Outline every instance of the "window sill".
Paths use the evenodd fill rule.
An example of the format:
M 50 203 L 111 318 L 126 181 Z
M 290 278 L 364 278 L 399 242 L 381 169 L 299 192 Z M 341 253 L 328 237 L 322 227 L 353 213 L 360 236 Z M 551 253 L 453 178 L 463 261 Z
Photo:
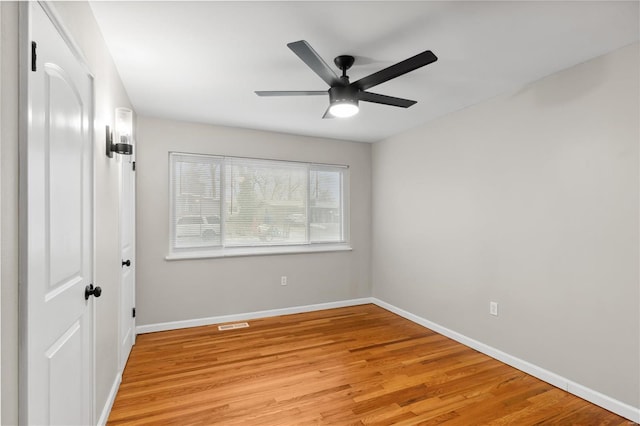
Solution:
M 352 251 L 352 247 L 346 244 L 325 244 L 327 245 L 309 246 L 282 246 L 260 247 L 249 247 L 227 248 L 218 250 L 204 251 L 195 251 L 183 253 L 171 253 L 164 258 L 169 261 L 182 260 L 216 258 L 255 256 L 292 254 L 324 253 L 329 252 Z

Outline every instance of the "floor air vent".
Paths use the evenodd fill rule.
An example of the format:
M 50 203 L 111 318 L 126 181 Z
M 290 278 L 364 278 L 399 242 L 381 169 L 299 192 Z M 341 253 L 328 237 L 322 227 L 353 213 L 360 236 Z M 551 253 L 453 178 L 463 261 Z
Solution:
M 224 331 L 229 330 L 249 327 L 249 324 L 246 322 L 241 322 L 243 323 L 238 323 L 222 325 L 218 326 L 219 331 Z

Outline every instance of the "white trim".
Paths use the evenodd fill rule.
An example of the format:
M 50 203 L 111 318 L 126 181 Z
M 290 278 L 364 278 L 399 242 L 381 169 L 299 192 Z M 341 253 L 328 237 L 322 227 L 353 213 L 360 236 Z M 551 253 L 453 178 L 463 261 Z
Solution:
M 640 408 L 632 406 L 577 383 L 557 374 L 473 339 L 385 302 L 375 298 L 371 298 L 371 302 L 396 314 L 454 340 L 535 377 L 599 406 L 640 424 Z
M 353 250 L 351 246 L 344 244 L 323 244 L 318 243 L 309 245 L 290 245 L 259 247 L 226 247 L 223 249 L 207 251 L 192 251 L 181 253 L 173 253 L 166 256 L 165 259 L 170 261 L 181 260 L 234 257 L 257 256 L 271 255 L 294 254 L 323 253 L 332 252 L 349 251 Z
M 122 381 L 122 374 L 118 373 L 115 379 L 108 396 L 104 407 L 102 411 L 99 419 L 97 425 L 101 426 L 106 425 L 109 416 L 113 406 L 119 387 Z
M 71 32 L 69 31 L 61 18 L 55 9 L 54 3 L 49 0 L 38 0 L 38 3 L 49 18 L 62 38 L 69 47 L 72 53 L 84 69 L 84 72 L 90 76 L 93 82 L 95 77 L 88 64 L 89 64 L 82 50 L 71 36 Z
M 366 304 L 373 303 L 372 298 L 363 298 L 301 306 L 260 311 L 196 319 L 160 323 L 136 326 L 136 330 L 137 334 L 141 334 L 162 331 L 225 323 L 230 322 L 245 321 L 253 319 L 301 313 Z

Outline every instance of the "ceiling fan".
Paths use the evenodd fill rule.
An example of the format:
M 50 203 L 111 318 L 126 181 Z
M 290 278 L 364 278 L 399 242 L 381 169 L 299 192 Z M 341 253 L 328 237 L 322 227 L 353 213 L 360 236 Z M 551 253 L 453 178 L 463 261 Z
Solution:
M 329 94 L 330 105 L 322 118 L 349 117 L 354 115 L 359 111 L 358 102 L 364 101 L 399 107 L 407 108 L 416 103 L 416 101 L 368 92 L 368 89 L 436 61 L 437 57 L 429 50 L 423 52 L 370 75 L 350 83 L 346 71 L 353 65 L 355 58 L 349 55 L 338 56 L 333 60 L 337 67 L 343 72 L 339 78 L 311 46 L 303 39 L 286 45 L 321 78 L 331 87 L 326 91 L 256 91 L 257 96 L 308 96 Z

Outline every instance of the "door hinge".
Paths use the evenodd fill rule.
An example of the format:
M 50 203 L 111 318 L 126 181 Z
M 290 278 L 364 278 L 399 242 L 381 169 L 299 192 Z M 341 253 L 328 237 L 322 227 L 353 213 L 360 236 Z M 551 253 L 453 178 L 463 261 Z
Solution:
M 33 72 L 37 71 L 36 62 L 37 56 L 36 52 L 37 48 L 37 43 L 34 41 L 32 41 L 31 44 L 31 58 L 32 60 L 31 69 Z
M 136 163 L 134 160 L 132 163 L 132 170 L 135 171 L 136 171 Z
M 132 317 L 135 318 L 136 316 L 136 309 L 134 306 L 132 309 Z

